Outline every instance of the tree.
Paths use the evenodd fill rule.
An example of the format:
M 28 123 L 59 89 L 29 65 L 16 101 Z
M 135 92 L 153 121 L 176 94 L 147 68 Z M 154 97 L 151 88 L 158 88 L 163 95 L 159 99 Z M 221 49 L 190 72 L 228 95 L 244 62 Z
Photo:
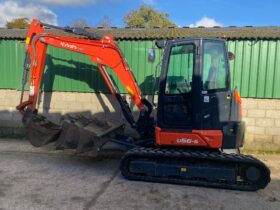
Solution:
M 151 28 L 155 26 L 165 27 L 168 26 L 176 26 L 176 24 L 170 21 L 169 18 L 169 14 L 167 13 L 161 13 L 157 11 L 151 7 L 144 4 L 142 5 L 141 5 L 139 10 L 133 10 L 128 14 L 124 17 L 124 21 L 127 27 L 134 27 L 132 28 L 140 27 Z
M 78 19 L 75 19 L 72 23 L 72 27 L 78 28 L 82 28 L 90 26 L 89 25 L 87 21 L 88 20 L 86 20 L 82 18 Z
M 108 16 L 104 16 L 102 22 L 101 20 L 98 24 L 97 22 L 97 27 L 110 28 L 112 24 L 111 25 L 111 21 L 109 17 Z
M 17 28 L 29 28 L 29 19 L 27 18 L 17 18 L 10 21 L 8 21 L 6 22 L 6 26 L 8 29 Z

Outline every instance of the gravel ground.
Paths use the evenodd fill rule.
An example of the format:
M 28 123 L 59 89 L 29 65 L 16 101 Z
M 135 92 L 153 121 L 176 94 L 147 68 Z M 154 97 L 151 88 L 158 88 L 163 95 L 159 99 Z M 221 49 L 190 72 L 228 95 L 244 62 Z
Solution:
M 272 181 L 266 189 L 255 192 L 243 192 L 227 190 L 210 189 L 206 188 L 174 185 L 128 181 L 123 178 L 118 170 L 119 156 L 111 157 L 96 158 L 88 157 L 78 157 L 65 152 L 49 151 L 49 147 L 41 148 L 34 148 L 27 142 L 22 140 L 2 139 L 0 142 L 0 210 L 13 209 L 18 209 L 23 210 L 28 209 L 98 209 L 190 209 L 244 209 L 248 210 L 252 209 L 256 210 L 261 209 L 280 209 L 280 155 L 255 155 L 268 165 L 272 172 Z

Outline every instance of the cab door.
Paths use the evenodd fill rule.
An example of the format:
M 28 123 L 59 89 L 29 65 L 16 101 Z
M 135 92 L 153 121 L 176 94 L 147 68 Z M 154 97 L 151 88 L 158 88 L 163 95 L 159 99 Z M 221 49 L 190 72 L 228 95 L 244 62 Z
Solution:
M 230 79 L 228 59 L 227 51 L 225 43 L 223 40 L 208 40 L 206 39 L 202 41 L 202 53 L 201 57 L 202 61 L 201 72 L 202 81 L 201 81 L 200 104 L 200 130 L 221 130 L 224 123 L 229 121 L 230 113 L 231 92 L 230 89 Z
M 195 124 L 195 115 L 197 112 L 197 106 L 196 101 L 199 96 L 196 87 L 198 83 L 196 75 L 199 70 L 196 65 L 197 61 L 198 44 L 199 44 L 198 40 L 189 40 L 187 41 L 172 41 L 168 42 L 165 52 L 164 58 L 167 58 L 163 62 L 160 80 L 159 98 L 157 120 L 157 127 L 166 131 L 181 131 L 192 130 Z

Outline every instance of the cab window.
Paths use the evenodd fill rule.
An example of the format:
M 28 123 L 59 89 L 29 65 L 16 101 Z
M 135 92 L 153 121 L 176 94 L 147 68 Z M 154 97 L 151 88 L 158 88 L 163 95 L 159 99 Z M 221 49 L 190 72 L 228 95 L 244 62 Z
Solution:
M 203 89 L 206 90 L 214 90 L 223 89 L 227 88 L 227 85 L 228 71 L 226 67 L 226 61 L 227 63 L 225 52 L 225 47 L 224 43 L 212 41 L 205 41 L 203 47 Z
M 165 88 L 165 94 L 181 94 L 190 93 L 192 90 L 192 82 L 194 66 L 194 45 L 192 44 L 187 44 L 183 45 L 180 45 L 172 47 L 169 60 L 167 76 Z

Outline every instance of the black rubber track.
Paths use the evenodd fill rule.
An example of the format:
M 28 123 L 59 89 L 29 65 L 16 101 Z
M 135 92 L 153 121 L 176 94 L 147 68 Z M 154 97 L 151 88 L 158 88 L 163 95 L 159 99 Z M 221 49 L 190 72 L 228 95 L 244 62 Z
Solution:
M 263 162 L 249 155 L 237 154 L 226 154 L 219 151 L 193 151 L 169 149 L 151 148 L 145 148 L 141 147 L 130 150 L 124 155 L 121 161 L 120 168 L 122 175 L 127 179 L 131 180 L 166 183 L 174 184 L 199 186 L 246 191 L 254 191 L 265 188 L 270 181 L 270 170 Z M 134 174 L 129 171 L 130 166 L 130 162 L 135 160 L 160 162 L 162 159 L 176 161 L 181 165 L 182 161 L 193 160 L 201 162 L 201 163 L 209 161 L 224 165 L 222 164 L 232 165 L 238 177 L 235 181 L 223 180 L 215 180 L 217 181 L 202 179 L 198 177 L 193 178 L 171 177 L 161 177 L 149 176 L 142 174 Z M 256 167 L 260 172 L 260 178 L 254 182 L 246 179 L 243 170 L 250 167 Z

